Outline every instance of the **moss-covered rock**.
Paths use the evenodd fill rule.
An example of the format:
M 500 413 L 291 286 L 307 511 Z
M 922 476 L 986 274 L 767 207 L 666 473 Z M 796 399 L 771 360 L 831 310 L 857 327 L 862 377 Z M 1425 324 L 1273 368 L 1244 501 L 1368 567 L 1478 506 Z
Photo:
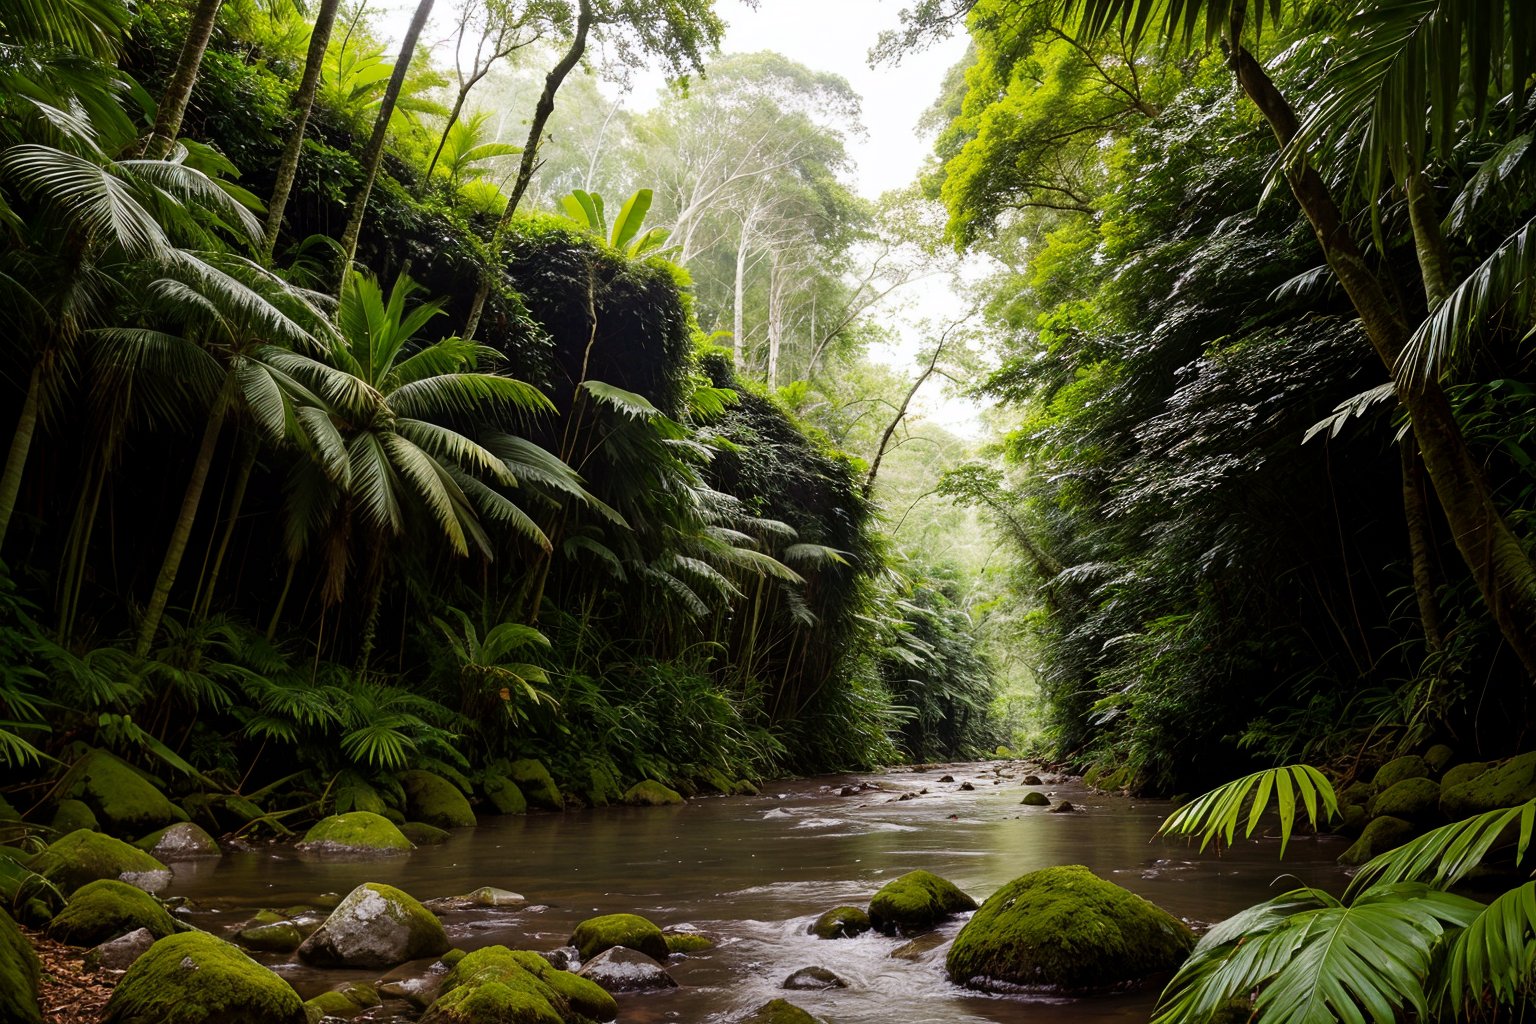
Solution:
M 976 908 L 976 902 L 952 883 L 929 872 L 917 869 L 886 884 L 872 898 L 869 909 L 869 918 L 876 929 L 886 933 L 910 933 L 929 929 L 949 916 Z
M 1196 944 L 1191 930 L 1171 915 L 1124 888 L 1097 877 L 1084 866 L 1072 865 L 1037 870 L 1013 880 L 988 898 L 955 939 L 944 966 L 952 982 L 974 988 L 1041 987 L 1070 994 L 1105 991 L 1175 970 Z
M 1472 780 L 1486 772 L 1489 768 L 1488 762 L 1478 761 L 1456 765 L 1446 770 L 1441 780 L 1442 792 Z
M 821 939 L 831 939 L 855 937 L 869 931 L 873 926 L 869 916 L 863 909 L 850 906 L 841 906 L 828 911 L 809 926 L 808 932 Z
M 4 910 L 0 908 L 0 1020 L 9 1024 L 38 1024 L 42 1018 L 37 993 L 40 969 L 36 954 L 18 926 Z
M 659 927 L 643 917 L 632 914 L 611 914 L 588 919 L 577 925 L 570 938 L 569 945 L 579 948 L 583 962 L 612 947 L 622 946 L 642 952 L 658 960 L 663 960 L 669 955 L 666 940 Z
M 1358 804 L 1341 804 L 1339 816 L 1333 823 L 1333 830 L 1343 835 L 1358 836 L 1365 826 L 1368 820 L 1366 808 Z
M 1448 819 L 1455 820 L 1500 808 L 1514 806 L 1536 798 L 1536 750 L 1513 758 L 1491 767 L 1480 775 L 1454 786 L 1442 785 L 1440 810 Z
M 423 822 L 406 822 L 398 827 L 399 831 L 415 846 L 437 845 L 446 841 L 451 836 L 448 831 Z
M 825 1022 L 798 1006 L 780 997 L 767 1002 L 742 1019 L 738 1024 L 825 1024 Z
M 679 793 L 657 781 L 647 779 L 632 786 L 623 794 L 623 803 L 633 806 L 656 806 L 678 805 L 684 803 L 684 799 Z
M 64 944 L 82 947 L 94 946 L 118 935 L 141 928 L 147 929 L 157 940 L 181 930 L 174 919 L 154 897 L 136 887 L 112 879 L 100 879 L 87 883 L 75 892 L 64 909 L 54 917 L 48 928 L 49 937 Z
M 1359 865 L 1388 850 L 1402 844 L 1416 835 L 1418 831 L 1413 824 L 1403 819 L 1383 815 L 1370 820 L 1355 843 L 1338 858 L 1338 863 L 1350 866 Z
M 452 782 L 438 775 L 424 771 L 414 770 L 402 773 L 399 778 L 406 796 L 406 811 L 410 819 L 424 822 L 444 829 L 475 826 L 476 819 L 464 792 Z
M 574 776 L 574 788 L 589 806 L 598 807 L 618 802 L 622 799 L 624 789 L 611 762 L 603 758 L 591 757 L 583 761 L 577 766 Z
M 60 782 L 58 791 L 62 797 L 80 800 L 88 804 L 106 831 L 118 834 L 139 835 L 146 831 L 187 819 L 186 813 L 172 803 L 155 784 L 120 759 L 103 750 L 91 750 L 75 763 Z
M 365 811 L 355 811 L 326 817 L 311 827 L 296 848 L 306 853 L 354 857 L 389 855 L 409 852 L 414 846 L 397 826 L 381 815 Z
M 394 887 L 378 883 L 365 883 L 352 890 L 298 949 L 299 958 L 316 966 L 358 967 L 391 967 L 412 959 L 443 954 L 451 948 L 438 918 L 408 894 Z
M 103 1024 L 308 1024 L 302 1001 L 287 982 L 251 959 L 234 946 L 203 932 L 188 932 L 161 939 L 130 968 L 118 984 L 106 1008 Z
M 365 1010 L 381 1004 L 379 994 L 373 986 L 359 982 L 354 982 L 337 989 L 326 991 L 306 1001 L 304 1005 L 314 1019 L 329 1016 L 350 1019 Z
M 79 830 L 62 837 L 33 858 L 28 865 L 31 870 L 47 878 L 67 894 L 86 884 L 99 879 L 119 879 L 126 875 L 133 876 L 156 872 L 168 872 L 164 865 L 149 854 L 115 838 L 86 830 Z
M 1386 815 L 1422 823 L 1437 818 L 1440 793 L 1440 784 L 1428 778 L 1418 777 L 1403 780 L 1377 794 L 1366 809 L 1370 818 Z
M 721 795 L 733 795 L 735 791 L 735 782 L 718 769 L 713 767 L 702 770 L 698 777 L 700 782 L 709 789 Z
M 1431 773 L 1431 769 L 1423 757 L 1416 755 L 1407 755 L 1392 760 L 1381 766 L 1373 777 L 1372 782 L 1378 792 L 1382 792 L 1402 781 L 1413 778 L 1427 778 Z
M 579 972 L 579 976 L 593 982 L 610 993 L 654 991 L 677 987 L 677 983 L 657 960 L 640 952 L 623 947 L 613 947 L 600 953 L 583 964 Z
M 688 931 L 666 931 L 664 936 L 669 954 L 683 954 L 706 951 L 714 947 L 716 943 L 710 937 L 701 933 Z
M 531 805 L 551 810 L 564 810 L 564 798 L 550 773 L 541 761 L 534 759 L 522 759 L 513 762 L 507 767 L 506 776 L 516 784 Z
M 164 863 L 207 858 L 216 858 L 222 856 L 222 852 L 216 840 L 200 826 L 191 822 L 181 822 L 151 833 L 135 841 L 132 845 L 147 852 Z
M 1050 799 L 1044 794 L 1037 791 L 1030 791 L 1023 796 L 1021 804 L 1027 806 L 1050 806 Z
M 758 795 L 760 791 L 758 786 L 750 780 L 746 779 L 738 779 L 735 784 L 734 795 L 749 796 L 753 796 Z
M 1341 804 L 1359 804 L 1364 808 L 1379 790 L 1373 783 L 1357 780 L 1337 793 L 1338 801 Z
M 77 830 L 100 831 L 100 825 L 96 816 L 89 806 L 82 801 L 75 799 L 64 799 L 59 802 L 48 826 L 58 835 L 64 835 Z
M 481 789 L 487 803 L 494 809 L 495 813 L 504 815 L 523 814 L 527 809 L 527 799 L 516 783 L 503 775 L 488 772 L 482 780 Z
M 509 950 L 502 946 L 490 946 L 468 954 L 450 969 L 439 995 L 421 1019 L 421 1024 L 582 1024 L 589 1021 L 611 1021 L 618 1015 L 613 997 L 591 981 L 555 968 L 535 952 Z
M 240 930 L 235 937 L 240 944 L 248 948 L 260 951 L 287 954 L 295 952 L 302 944 L 305 938 L 304 932 L 291 920 L 278 920 L 278 921 L 254 923 Z
M 1454 750 L 1448 745 L 1442 743 L 1433 745 L 1423 755 L 1425 761 L 1433 773 L 1440 774 L 1450 765 L 1454 758 Z
M 819 991 L 848 988 L 847 981 L 828 968 L 817 965 L 800 968 L 785 978 L 781 985 L 783 989 L 801 991 Z

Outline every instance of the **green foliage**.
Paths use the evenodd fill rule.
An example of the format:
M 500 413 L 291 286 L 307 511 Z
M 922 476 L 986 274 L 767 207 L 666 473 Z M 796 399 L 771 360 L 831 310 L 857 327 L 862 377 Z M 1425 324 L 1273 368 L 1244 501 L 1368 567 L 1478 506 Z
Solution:
M 1279 818 L 1282 857 L 1295 826 L 1298 796 L 1308 823 L 1315 829 L 1333 819 L 1338 813 L 1337 797 L 1326 777 L 1309 765 L 1296 765 L 1254 773 L 1224 785 L 1179 808 L 1164 821 L 1159 830 L 1160 834 L 1200 835 L 1202 852 L 1214 840 L 1231 845 L 1247 805 L 1243 836 L 1251 837 L 1263 819 L 1273 796 Z

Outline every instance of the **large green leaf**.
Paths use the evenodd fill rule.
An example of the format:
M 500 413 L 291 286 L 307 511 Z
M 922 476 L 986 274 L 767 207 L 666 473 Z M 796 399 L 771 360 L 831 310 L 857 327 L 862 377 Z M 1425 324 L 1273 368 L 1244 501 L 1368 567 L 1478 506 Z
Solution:
M 1160 825 L 1159 834 L 1200 835 L 1202 851 L 1215 839 L 1231 845 L 1240 824 L 1244 827 L 1244 836 L 1251 836 L 1262 821 L 1273 797 L 1279 818 L 1282 857 L 1295 826 L 1298 796 L 1309 824 L 1314 827 L 1338 814 L 1337 799 L 1331 784 L 1317 769 L 1307 765 L 1294 765 L 1252 773 L 1204 794 L 1174 812 Z

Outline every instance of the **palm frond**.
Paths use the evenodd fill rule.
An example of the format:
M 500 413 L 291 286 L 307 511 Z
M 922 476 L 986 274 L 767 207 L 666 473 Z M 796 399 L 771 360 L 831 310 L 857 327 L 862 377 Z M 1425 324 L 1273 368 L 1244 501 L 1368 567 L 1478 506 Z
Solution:
M 588 380 L 582 383 L 582 387 L 597 401 L 631 419 L 648 419 L 662 416 L 661 411 L 643 396 L 600 381 Z
M 1346 890 L 1346 896 L 1374 886 L 1419 880 L 1436 888 L 1447 888 L 1454 885 L 1480 864 L 1488 852 L 1514 832 L 1516 862 L 1522 861 L 1529 851 L 1536 826 L 1536 799 L 1514 807 L 1494 810 L 1437 828 L 1374 858 L 1361 867 Z
M 1282 857 L 1295 826 L 1298 796 L 1308 823 L 1314 827 L 1338 814 L 1337 799 L 1331 784 L 1317 769 L 1307 765 L 1292 765 L 1253 773 L 1203 794 L 1169 816 L 1159 828 L 1159 835 L 1200 835 L 1202 852 L 1214 839 L 1231 845 L 1247 806 L 1244 836 L 1252 836 L 1274 797 L 1281 832 L 1281 853 Z
M 1395 402 L 1397 397 L 1396 385 L 1390 381 L 1353 396 L 1339 403 L 1328 416 L 1309 427 L 1301 440 L 1305 444 L 1324 432 L 1330 438 L 1337 438 L 1351 419 L 1362 416 L 1378 404 L 1390 401 Z
M 421 419 L 456 417 L 467 419 L 504 416 L 509 414 L 554 411 L 553 403 L 533 385 L 508 377 L 482 373 L 451 373 L 419 379 L 403 385 L 389 393 L 389 403 L 401 415 Z

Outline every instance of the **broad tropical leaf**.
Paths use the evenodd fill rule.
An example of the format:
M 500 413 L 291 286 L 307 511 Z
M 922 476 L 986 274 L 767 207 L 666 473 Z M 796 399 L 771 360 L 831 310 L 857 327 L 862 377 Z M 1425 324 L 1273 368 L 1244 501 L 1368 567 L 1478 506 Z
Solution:
M 1253 773 L 1204 794 L 1174 812 L 1160 825 L 1159 834 L 1200 835 L 1202 852 L 1213 840 L 1231 845 L 1247 808 L 1244 836 L 1251 836 L 1260 824 L 1273 796 L 1280 823 L 1282 857 L 1295 826 L 1298 796 L 1309 824 L 1315 828 L 1338 813 L 1337 799 L 1331 784 L 1317 769 L 1307 765 L 1293 765 Z

